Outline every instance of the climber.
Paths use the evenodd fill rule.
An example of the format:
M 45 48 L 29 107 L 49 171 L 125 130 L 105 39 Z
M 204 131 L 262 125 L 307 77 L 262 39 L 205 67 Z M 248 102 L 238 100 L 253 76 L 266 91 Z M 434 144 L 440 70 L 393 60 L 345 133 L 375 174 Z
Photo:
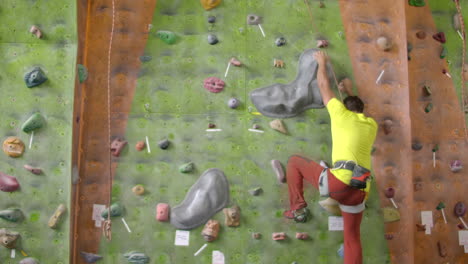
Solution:
M 360 226 L 366 199 L 371 185 L 366 181 L 370 180 L 371 150 L 377 131 L 377 124 L 373 119 L 363 114 L 364 105 L 360 98 L 352 95 L 351 81 L 348 79 L 339 84 L 340 91 L 345 92 L 348 96 L 343 103 L 336 98 L 334 93 L 331 89 L 326 70 L 326 66 L 328 62 L 328 56 L 323 51 L 317 51 L 313 55 L 319 65 L 317 75 L 320 92 L 331 119 L 332 147 L 332 154 L 333 168 L 328 168 L 325 162 L 317 163 L 302 156 L 294 155 L 289 158 L 286 176 L 288 185 L 290 204 L 290 209 L 284 212 L 285 217 L 300 222 L 307 222 L 310 212 L 304 199 L 303 186 L 304 179 L 319 189 L 321 196 L 336 200 L 343 217 L 344 225 L 344 264 L 362 264 L 362 251 L 360 237 Z

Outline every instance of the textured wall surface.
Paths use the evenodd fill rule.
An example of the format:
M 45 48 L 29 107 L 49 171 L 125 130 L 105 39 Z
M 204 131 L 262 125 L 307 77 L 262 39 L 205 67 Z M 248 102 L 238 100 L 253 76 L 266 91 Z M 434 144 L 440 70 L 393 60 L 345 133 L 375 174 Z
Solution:
M 315 47 L 317 39 L 327 39 L 331 44 L 327 50 L 331 56 L 338 78 L 352 75 L 346 42 L 341 36 L 343 30 L 337 2 L 326 2 L 326 8 L 320 9 L 318 0 L 309 2 L 313 11 L 313 25 L 304 1 L 224 1 L 219 7 L 206 12 L 198 2 L 158 1 L 150 35 L 144 56 L 150 56 L 151 60 L 142 64 L 131 112 L 126 120 L 121 120 L 125 115 L 116 115 L 116 122 L 128 122 L 126 137 L 130 144 L 121 155 L 113 185 L 113 201 L 122 203 L 126 209 L 124 217 L 133 233 L 128 233 L 120 219 L 113 220 L 113 242 L 102 241 L 99 253 L 103 255 L 105 263 L 124 262 L 123 253 L 132 250 L 142 251 L 150 256 L 152 263 L 211 263 L 211 250 L 219 250 L 225 253 L 227 263 L 290 263 L 294 261 L 301 263 L 341 263 L 336 252 L 342 242 L 342 232 L 328 232 L 328 214 L 318 207 L 319 196 L 307 185 L 306 197 L 312 212 L 312 220 L 305 224 L 298 224 L 282 218 L 282 211 L 288 208 L 287 184 L 278 184 L 270 164 L 270 159 L 278 159 L 285 163 L 290 155 L 300 153 L 317 160 L 331 160 L 331 149 L 329 117 L 325 109 L 311 110 L 297 117 L 283 120 L 291 135 L 283 135 L 269 128 L 269 118 L 248 113 L 251 103 L 248 97 L 250 91 L 276 82 L 287 83 L 295 79 L 299 55 L 306 49 Z M 231 204 L 241 206 L 242 220 L 239 228 L 225 227 L 222 212 L 213 217 L 222 223 L 220 238 L 213 242 L 197 257 L 192 256 L 205 242 L 200 234 L 202 227 L 191 230 L 190 247 L 174 247 L 175 229 L 169 224 L 155 221 L 155 205 L 162 201 L 174 206 L 180 203 L 191 186 L 204 170 L 213 167 L 223 169 L 230 183 Z M 388 255 L 378 197 L 372 192 L 362 226 L 365 263 L 386 263 Z M 203 80 L 211 75 L 227 81 L 224 91 L 218 94 L 211 94 L 203 88 Z M 169 30 L 177 33 L 177 42 L 170 47 L 155 36 L 157 30 Z M 264 39 L 258 27 L 246 25 L 246 17 L 250 12 L 263 16 Z M 151 153 L 135 151 L 134 144 L 149 137 Z M 246 65 L 241 68 L 231 67 L 227 79 L 224 75 L 228 61 L 234 56 Z M 196 170 L 189 174 L 181 174 L 177 167 L 189 161 L 195 162 Z M 282 243 L 271 240 L 271 232 L 286 232 L 290 238 Z M 140 197 L 133 194 L 131 188 L 137 184 L 143 184 L 148 193 Z M 232 97 L 237 97 L 242 103 L 238 109 L 229 109 L 226 102 Z M 221 42 L 211 47 L 206 40 L 208 33 L 215 33 Z M 168 150 L 158 149 L 157 142 L 166 137 L 172 142 Z M 295 232 L 308 232 L 313 239 L 306 241 L 295 240 Z M 247 190 L 259 186 L 265 191 L 258 197 L 251 196 Z M 288 39 L 284 47 L 275 47 L 274 40 L 281 35 Z M 247 131 L 255 122 L 266 132 L 259 134 Z M 223 132 L 206 133 L 208 123 L 214 123 Z M 285 60 L 285 69 L 273 68 L 275 58 Z M 260 240 L 251 239 L 251 232 L 260 232 L 264 237 Z M 206 21 L 209 15 L 215 15 L 217 19 L 213 26 Z
M 1 108 L 0 137 L 2 142 L 9 136 L 18 136 L 26 145 L 25 153 L 20 158 L 10 158 L 2 152 L 0 156 L 0 171 L 16 177 L 21 185 L 20 189 L 12 193 L 0 192 L 0 210 L 11 208 L 20 208 L 25 216 L 24 222 L 10 223 L 0 218 L 0 228 L 6 228 L 20 233 L 22 238 L 19 249 L 44 263 L 68 263 L 69 245 L 69 220 L 68 211 L 56 230 L 52 230 L 46 225 L 60 203 L 64 203 L 68 208 L 70 187 L 71 127 L 76 48 L 76 9 L 73 1 L 23 1 L 3 0 L 0 9 L 0 55 L 3 61 L 0 65 L 0 91 L 2 95 Z M 46 126 L 35 132 L 31 149 L 28 148 L 30 136 L 21 130 L 21 126 L 31 114 L 38 111 L 46 118 Z M 46 74 L 49 80 L 40 86 L 28 89 L 23 79 L 24 74 L 35 66 L 40 66 Z M 18 263 L 24 256 L 17 250 L 15 259 L 10 259 L 10 250 L 0 247 L 0 263 Z M 34 175 L 23 168 L 24 164 L 41 167 L 44 171 L 43 175 Z M 44 34 L 42 39 L 35 38 L 29 31 L 32 24 L 37 25 Z

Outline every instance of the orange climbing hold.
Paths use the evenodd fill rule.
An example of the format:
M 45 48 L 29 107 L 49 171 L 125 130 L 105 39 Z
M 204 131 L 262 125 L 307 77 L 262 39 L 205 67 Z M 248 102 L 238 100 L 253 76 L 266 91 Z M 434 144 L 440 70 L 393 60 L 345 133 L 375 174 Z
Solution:
M 200 0 L 200 1 L 202 5 L 205 10 L 210 10 L 214 8 L 220 4 L 221 2 L 221 0 Z

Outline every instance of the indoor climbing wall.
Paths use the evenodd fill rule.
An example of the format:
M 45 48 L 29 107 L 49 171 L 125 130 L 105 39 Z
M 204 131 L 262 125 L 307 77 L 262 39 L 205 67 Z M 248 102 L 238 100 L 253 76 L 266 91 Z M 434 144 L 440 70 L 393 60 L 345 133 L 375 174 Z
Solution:
M 226 263 L 333 263 L 342 262 L 337 252 L 343 242 L 342 231 L 329 231 L 329 214 L 318 207 L 319 195 L 307 184 L 306 196 L 313 219 L 303 225 L 284 219 L 282 213 L 288 206 L 287 185 L 278 181 L 270 163 L 274 159 L 286 164 L 288 156 L 299 153 L 316 160 L 331 160 L 330 117 L 325 109 L 310 110 L 296 117 L 282 120 L 289 133 L 284 134 L 272 129 L 269 124 L 273 119 L 259 114 L 247 95 L 255 89 L 277 83 L 287 84 L 295 80 L 298 70 L 299 57 L 306 49 L 315 48 L 318 40 L 326 40 L 330 43 L 326 50 L 330 55 L 338 79 L 353 76 L 337 1 L 325 1 L 322 9 L 319 1 L 309 1 L 310 11 L 305 1 L 240 1 L 228 0 L 209 11 L 204 10 L 198 1 L 158 1 L 151 25 L 141 25 L 151 29 L 145 51 L 138 55 L 141 65 L 134 95 L 123 100 L 132 100 L 131 112 L 117 112 L 113 117 L 113 127 L 126 124 L 126 133 L 112 133 L 128 141 L 128 145 L 122 150 L 116 167 L 112 190 L 112 201 L 125 209 L 122 216 L 113 218 L 113 240 L 109 243 L 102 237 L 98 253 L 103 256 L 102 263 L 125 263 L 125 253 L 134 251 L 146 254 L 151 263 L 211 263 L 213 251 L 222 251 Z M 212 242 L 206 242 L 201 234 L 204 224 L 190 231 L 189 246 L 175 246 L 176 228 L 169 223 L 155 220 L 157 203 L 167 203 L 173 208 L 182 203 L 190 188 L 206 170 L 212 168 L 223 170 L 229 183 L 229 207 L 240 206 L 241 219 L 239 227 L 226 227 L 223 211 L 212 217 L 221 223 L 219 237 Z M 372 191 L 363 220 L 363 242 L 365 263 L 385 263 L 389 262 L 382 215 L 377 194 Z M 210 93 L 202 84 L 207 77 L 218 77 L 226 83 L 224 90 L 218 93 Z M 253 14 L 263 17 L 261 27 L 247 24 L 247 14 Z M 276 232 L 286 232 L 287 240 L 274 242 L 271 234 Z M 193 161 L 194 170 L 183 174 L 179 167 Z M 175 40 L 168 34 L 167 43 L 159 38 L 162 30 L 174 32 Z M 231 65 L 225 78 L 228 63 L 234 57 L 242 63 L 242 67 Z M 296 240 L 296 232 L 306 232 L 311 237 L 306 240 Z M 150 145 L 140 151 L 136 150 L 137 141 L 147 141 Z M 235 110 L 227 105 L 234 97 L 241 103 Z M 209 45 L 208 34 L 216 35 L 218 44 Z M 286 40 L 286 45 L 278 46 L 274 43 L 280 36 Z M 275 59 L 284 61 L 284 67 L 274 67 Z M 257 196 L 250 194 L 256 187 L 264 190 Z M 166 138 L 170 143 L 165 150 L 159 146 Z M 196 256 L 193 255 L 206 243 L 207 247 Z M 261 233 L 261 239 L 252 238 L 253 233 Z M 144 195 L 137 195 L 142 186 Z
M 17 263 L 29 257 L 34 258 L 42 263 L 68 263 L 69 245 L 69 208 L 71 164 L 71 118 L 72 114 L 76 48 L 76 8 L 74 2 L 52 1 L 25 1 L 3 0 L 0 9 L 0 53 L 3 61 L 0 67 L 0 90 L 3 98 L 0 107 L 1 116 L 0 133 L 3 151 L 0 157 L 0 231 L 2 243 L 0 249 L 0 263 Z M 55 221 L 49 221 L 62 203 L 66 211 Z M 5 236 L 10 234 L 16 243 L 5 243 Z M 25 75 L 36 69 L 41 69 L 29 75 L 25 81 Z M 27 120 L 34 116 L 33 120 Z

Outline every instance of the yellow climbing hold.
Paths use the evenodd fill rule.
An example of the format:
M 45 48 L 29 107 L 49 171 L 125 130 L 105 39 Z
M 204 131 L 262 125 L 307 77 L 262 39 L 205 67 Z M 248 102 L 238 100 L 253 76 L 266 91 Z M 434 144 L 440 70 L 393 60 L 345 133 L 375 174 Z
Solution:
M 204 9 L 209 10 L 214 8 L 220 4 L 221 2 L 221 0 L 200 0 L 201 3 Z

